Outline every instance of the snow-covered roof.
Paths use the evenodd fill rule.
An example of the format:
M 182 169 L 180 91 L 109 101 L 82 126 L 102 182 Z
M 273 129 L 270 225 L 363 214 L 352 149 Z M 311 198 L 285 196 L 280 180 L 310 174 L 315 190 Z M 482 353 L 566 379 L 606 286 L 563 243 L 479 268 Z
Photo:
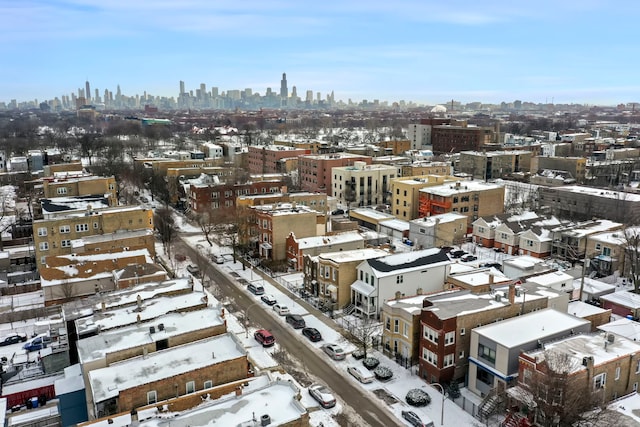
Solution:
M 567 312 L 577 317 L 583 318 L 604 313 L 609 311 L 591 304 L 588 304 L 582 301 L 572 301 L 568 303 L 568 307 Z
M 100 330 L 105 331 L 110 329 L 123 327 L 138 322 L 138 318 L 144 323 L 164 315 L 172 311 L 182 311 L 193 310 L 204 305 L 207 302 L 202 294 L 194 292 L 186 293 L 171 295 L 160 295 L 150 299 L 141 300 L 139 305 L 131 306 L 124 306 L 105 308 L 105 310 L 96 311 L 91 316 L 80 318 L 75 321 L 77 331 L 80 336 L 92 331 Z M 218 312 L 214 317 L 220 316 Z
M 626 318 L 622 318 L 599 326 L 598 325 L 598 329 L 619 335 L 627 338 L 636 342 L 640 342 L 640 323 Z
M 536 283 L 545 286 L 551 286 L 565 282 L 573 281 L 574 277 L 570 275 L 561 271 L 554 271 L 552 272 L 546 273 L 531 277 L 527 277 L 526 281 Z
M 351 286 L 351 290 L 359 293 L 365 296 L 370 296 L 374 294 L 376 290 L 376 288 L 369 284 L 365 282 L 360 280 L 356 280 Z
M 316 248 L 331 245 L 336 245 L 340 244 L 360 241 L 364 241 L 363 237 L 356 231 L 348 232 L 324 236 L 315 236 L 297 239 L 299 249 L 305 249 Z
M 242 393 L 239 397 L 232 393 L 215 400 L 206 400 L 195 408 L 170 414 L 170 425 L 192 426 L 213 424 L 223 426 L 233 426 L 244 427 L 260 425 L 262 415 L 268 415 L 270 419 L 270 426 L 294 425 L 307 411 L 296 397 L 301 392 L 292 382 L 281 380 L 271 381 L 265 375 L 253 378 L 242 389 Z M 157 409 L 138 411 L 139 427 L 157 427 L 166 426 L 168 422 L 166 413 L 157 414 Z
M 381 227 L 385 227 L 393 230 L 402 231 L 407 231 L 410 229 L 409 222 L 408 222 L 404 220 L 396 219 L 390 219 L 388 220 L 380 221 L 379 224 Z
M 356 209 L 352 209 L 350 212 L 350 215 L 357 215 L 374 220 L 378 222 L 385 220 L 392 219 L 396 219 L 393 215 L 382 212 L 375 209 L 367 208 L 360 208 Z
M 193 282 L 188 278 L 180 278 L 168 281 L 144 283 L 127 288 L 79 299 L 63 304 L 63 314 L 66 320 L 70 320 L 82 316 L 92 315 L 94 311 L 102 310 L 102 307 L 109 308 L 136 304 L 138 296 L 143 300 L 152 299 L 159 295 L 177 293 L 189 291 L 193 290 Z
M 603 294 L 615 292 L 617 286 L 610 284 L 606 283 L 599 280 L 586 277 L 582 277 L 574 279 L 573 284 L 574 289 L 579 290 L 582 285 L 583 289 L 583 292 L 593 295 L 594 294 Z
M 492 190 L 502 188 L 504 187 L 497 184 L 489 183 L 482 181 L 464 181 L 455 183 L 439 185 L 439 186 L 426 187 L 419 190 L 421 192 L 427 193 L 444 197 L 448 197 L 456 194 Z
M 514 348 L 524 344 L 554 336 L 564 331 L 570 331 L 570 330 L 590 323 L 590 322 L 562 312 L 552 309 L 544 309 L 513 318 L 473 329 L 472 333 L 476 333 L 505 347 L 510 348 Z
M 384 250 L 375 248 L 364 248 L 362 249 L 358 249 L 325 253 L 320 254 L 318 257 L 324 260 L 329 260 L 338 263 L 343 263 L 357 261 L 361 261 L 373 258 L 380 258 L 388 255 L 388 252 Z
M 636 202 L 640 201 L 640 195 L 638 194 L 603 189 L 592 187 L 584 186 L 573 185 L 567 186 L 557 187 L 556 190 L 582 194 L 585 194 L 623 201 L 629 201 Z
M 64 378 L 55 381 L 55 392 L 56 396 L 69 393 L 80 390 L 83 390 L 85 387 L 84 378 L 83 380 L 81 365 L 79 364 L 75 364 L 70 366 L 69 366 L 64 369 Z
M 449 257 L 442 251 L 438 248 L 432 248 L 423 250 L 398 253 L 381 258 L 370 259 L 366 261 L 369 265 L 377 277 L 383 277 L 421 269 L 427 266 L 433 267 L 451 264 Z
M 467 216 L 454 212 L 447 212 L 449 213 L 438 214 L 420 218 L 413 219 L 409 222 L 417 225 L 421 225 L 432 226 L 438 223 L 441 224 L 452 222 L 459 220 L 467 220 Z
M 582 363 L 584 357 L 591 356 L 594 360 L 594 366 L 599 366 L 625 356 L 637 353 L 640 349 L 640 344 L 620 336 L 615 337 L 612 342 L 607 339 L 606 333 L 589 334 L 577 335 L 553 342 L 545 343 L 544 349 L 534 351 L 526 353 L 530 356 L 534 357 L 538 363 L 548 357 L 549 353 L 557 353 L 568 357 L 573 360 L 571 367 L 573 373 L 587 368 Z M 567 363 L 563 361 L 565 367 Z
M 107 331 L 101 332 L 97 335 L 77 340 L 78 353 L 80 362 L 85 363 L 95 360 L 105 358 L 107 354 L 118 352 L 127 349 L 135 348 L 147 344 L 151 344 L 159 340 L 182 335 L 195 331 L 216 327 L 224 324 L 224 320 L 220 316 L 220 311 L 208 308 L 200 310 L 170 313 L 154 317 L 152 323 L 147 317 L 146 322 L 136 323 L 120 328 L 113 328 Z M 154 334 L 150 333 L 151 325 L 155 330 Z M 157 326 L 163 324 L 162 330 Z
M 615 292 L 599 296 L 600 300 L 602 300 L 618 305 L 632 309 L 636 309 L 640 308 L 640 295 L 627 291 L 621 291 L 619 292 Z
M 116 363 L 104 368 L 92 370 L 88 374 L 88 379 L 91 386 L 94 402 L 98 403 L 111 398 L 118 396 L 120 390 L 127 390 L 145 384 L 151 383 L 209 366 L 240 358 L 246 356 L 246 352 L 242 346 L 232 334 L 226 334 L 147 354 Z
M 475 269 L 469 272 L 456 274 L 457 275 L 450 275 L 450 278 L 455 280 L 470 287 L 505 284 L 513 281 L 511 279 L 495 269 Z

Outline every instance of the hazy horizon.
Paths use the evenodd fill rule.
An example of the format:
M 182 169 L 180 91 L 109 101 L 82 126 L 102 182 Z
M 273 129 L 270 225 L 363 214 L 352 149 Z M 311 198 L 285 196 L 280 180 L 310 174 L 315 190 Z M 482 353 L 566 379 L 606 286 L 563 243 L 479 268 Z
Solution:
M 0 14 L 4 17 L 0 50 L 5 60 L 0 70 L 0 101 L 41 101 L 74 93 L 89 79 L 92 93 L 97 88 L 102 97 L 105 87 L 115 93 L 118 83 L 124 94 L 177 97 L 182 79 L 188 91 L 197 89 L 201 82 L 224 91 L 249 88 L 263 95 L 268 87 L 279 94 L 281 74 L 287 72 L 289 93 L 294 85 L 303 100 L 307 89 L 325 96 L 334 90 L 336 100 L 411 101 L 429 105 L 450 101 L 494 103 L 517 100 L 539 103 L 612 105 L 640 100 L 640 84 L 636 79 L 637 47 L 633 31 L 640 2 L 622 1 L 614 5 L 598 0 L 539 1 L 520 4 L 506 1 L 478 2 L 460 0 L 444 4 L 432 1 L 362 1 L 309 3 L 286 1 L 165 1 L 28 0 L 0 3 Z

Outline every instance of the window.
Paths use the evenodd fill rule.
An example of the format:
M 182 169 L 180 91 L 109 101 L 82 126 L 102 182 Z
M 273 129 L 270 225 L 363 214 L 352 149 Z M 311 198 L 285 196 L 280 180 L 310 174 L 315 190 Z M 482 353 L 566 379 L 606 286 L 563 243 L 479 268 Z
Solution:
M 110 183 L 109 186 L 109 190 L 113 190 L 115 189 L 115 185 L 112 183 Z
M 633 391 L 634 393 L 637 392 L 638 388 L 638 382 L 635 382 L 633 385 Z
M 606 373 L 602 373 L 594 377 L 593 381 L 594 387 L 594 389 L 601 389 L 605 387 L 606 383 Z
M 96 229 L 98 229 L 98 223 L 96 222 L 93 223 L 93 228 Z M 132 224 L 132 220 L 129 220 L 129 224 Z
M 47 236 L 47 228 L 45 227 L 39 227 L 38 230 L 38 236 Z
M 596 243 L 595 248 L 596 251 L 600 251 L 601 249 L 602 248 L 600 243 Z
M 61 247 L 65 248 L 67 247 L 71 247 L 71 240 L 66 239 L 61 241 Z
M 187 394 L 194 393 L 195 391 L 195 383 L 194 381 L 190 381 L 186 383 L 186 392 Z
M 402 284 L 403 282 L 403 277 L 402 275 L 398 275 L 397 277 L 396 275 L 396 283 L 398 284 Z
M 461 336 L 465 335 L 465 328 L 461 328 L 460 330 L 460 334 Z
M 602 255 L 607 256 L 611 256 L 611 248 L 607 247 L 603 247 L 602 251 Z
M 433 365 L 437 367 L 437 355 L 426 348 L 423 347 L 423 352 L 422 356 L 424 360 Z
M 147 400 L 148 404 L 153 404 L 157 402 L 157 392 L 154 390 L 152 391 L 147 392 Z
M 45 251 L 49 249 L 49 245 L 48 242 L 42 242 L 39 244 L 39 248 L 41 251 Z
M 70 231 L 70 226 L 68 225 L 63 225 L 59 227 L 60 234 L 61 233 L 69 233 Z
M 616 381 L 619 380 L 621 371 L 621 369 L 618 365 L 618 367 L 616 367 L 615 374 L 615 379 Z
M 409 335 L 409 324 L 407 322 L 403 322 L 403 336 L 408 337 Z
M 460 351 L 459 354 L 459 359 L 464 359 L 465 357 L 465 353 L 464 351 Z
M 495 363 L 496 354 L 495 350 L 481 344 L 479 344 L 478 351 L 478 356 L 490 362 L 491 363 Z
M 484 369 L 478 368 L 476 378 L 480 381 L 490 386 L 493 386 L 494 380 L 494 376 Z
M 638 361 L 637 359 L 636 366 L 636 372 L 634 373 L 639 374 L 640 372 L 640 358 Z
M 203 387 L 205 389 L 207 389 L 213 387 L 213 381 L 209 380 L 208 380 L 204 382 Z
M 65 187 L 58 187 L 56 191 L 58 195 L 67 194 L 67 188 Z
M 399 331 L 399 321 L 398 319 L 394 319 L 394 333 L 398 333 Z
M 438 332 L 426 326 L 425 325 L 423 333 L 424 337 L 424 338 L 434 343 L 438 343 Z
M 391 320 L 390 317 L 386 317 L 385 328 L 390 331 Z
M 453 344 L 455 341 L 455 333 L 456 332 L 452 331 L 445 334 L 445 340 L 444 342 L 445 346 Z
M 452 353 L 445 355 L 445 356 L 443 360 L 443 367 L 445 368 L 453 365 L 454 363 L 454 354 Z
M 75 228 L 76 232 L 81 232 L 88 231 L 89 227 L 88 228 L 88 224 L 76 224 Z

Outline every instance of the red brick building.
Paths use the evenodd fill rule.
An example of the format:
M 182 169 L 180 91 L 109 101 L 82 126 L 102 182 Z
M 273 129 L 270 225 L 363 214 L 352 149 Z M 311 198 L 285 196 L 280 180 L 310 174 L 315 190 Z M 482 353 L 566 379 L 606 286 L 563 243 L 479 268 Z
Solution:
M 311 149 L 300 149 L 292 147 L 279 145 L 270 145 L 266 146 L 248 146 L 248 168 L 250 173 L 254 174 L 277 173 L 286 172 L 286 159 L 295 158 L 299 156 L 311 154 Z
M 196 214 L 207 212 L 212 209 L 236 207 L 236 197 L 249 195 L 253 195 L 275 193 L 279 193 L 286 184 L 281 178 L 274 178 L 269 180 L 259 181 L 253 181 L 241 184 L 217 183 L 219 184 L 191 184 L 188 189 L 187 200 L 189 211 Z
M 319 192 L 330 194 L 332 187 L 332 168 L 336 167 L 353 166 L 355 161 L 364 161 L 367 165 L 371 165 L 372 159 L 368 156 L 346 153 L 332 153 L 334 154 L 310 155 L 300 156 L 298 162 L 298 169 L 300 180 L 301 189 L 306 191 Z
M 469 150 L 479 151 L 486 144 L 493 142 L 495 137 L 493 129 L 488 127 L 440 125 L 438 126 L 433 126 L 431 137 L 432 149 L 434 153 L 452 153 Z

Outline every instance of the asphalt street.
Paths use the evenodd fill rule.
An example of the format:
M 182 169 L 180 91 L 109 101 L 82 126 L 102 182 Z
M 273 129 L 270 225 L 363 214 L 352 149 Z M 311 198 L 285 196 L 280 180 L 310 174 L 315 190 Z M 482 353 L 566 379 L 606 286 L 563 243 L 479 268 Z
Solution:
M 217 286 L 220 293 L 229 297 L 233 297 L 236 307 L 244 314 L 249 309 L 249 317 L 251 322 L 271 331 L 280 347 L 287 351 L 290 357 L 300 360 L 309 373 L 325 382 L 327 386 L 358 414 L 369 426 L 378 427 L 401 426 L 400 421 L 384 409 L 385 404 L 350 380 L 346 379 L 336 371 L 334 363 L 324 359 L 324 355 L 319 355 L 296 337 L 297 331 L 266 312 L 265 306 L 249 296 L 241 290 L 240 285 L 219 270 L 217 266 L 204 259 L 203 255 L 180 240 L 176 246 L 175 251 L 185 253 L 201 269 L 206 269 L 203 273 Z

